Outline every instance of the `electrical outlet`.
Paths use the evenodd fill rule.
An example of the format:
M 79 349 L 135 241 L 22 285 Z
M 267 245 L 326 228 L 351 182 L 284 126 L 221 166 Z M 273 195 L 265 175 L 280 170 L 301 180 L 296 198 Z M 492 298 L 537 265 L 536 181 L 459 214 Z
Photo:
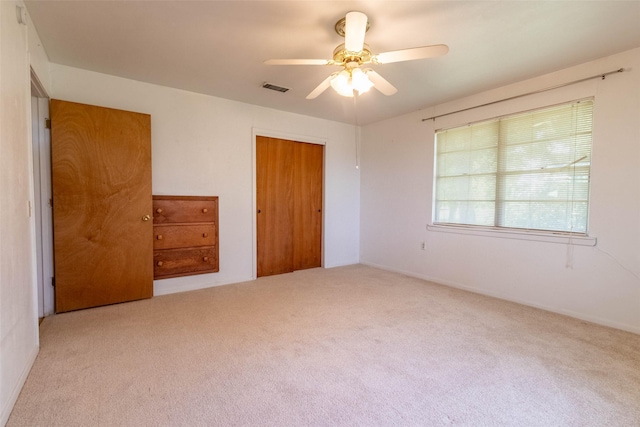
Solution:
M 426 249 L 426 245 L 424 241 L 421 243 L 421 250 L 425 251 L 424 250 Z

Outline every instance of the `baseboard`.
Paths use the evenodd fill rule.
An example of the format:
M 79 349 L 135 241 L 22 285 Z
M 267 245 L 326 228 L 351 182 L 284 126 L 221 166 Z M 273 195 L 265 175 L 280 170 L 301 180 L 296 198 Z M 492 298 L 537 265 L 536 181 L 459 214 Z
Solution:
M 356 261 L 340 263 L 326 265 L 322 266 L 327 269 L 334 268 L 343 267 L 347 266 L 360 264 L 360 261 L 358 260 L 354 260 Z
M 39 352 L 39 348 L 36 344 L 32 350 L 30 355 L 27 358 L 27 362 L 17 382 L 11 392 L 8 399 L 5 403 L 2 409 L 2 413 L 0 415 L 0 426 L 4 426 L 8 421 L 9 417 L 29 374 Z
M 182 284 L 172 283 L 167 283 L 165 282 L 173 279 L 163 279 L 164 283 L 154 283 L 154 296 L 166 295 L 171 294 L 202 289 L 250 281 L 255 279 L 250 276 L 246 277 L 231 279 L 219 282 L 206 282 Z
M 445 279 L 429 276 L 419 274 L 369 262 L 361 261 L 361 264 L 380 269 L 393 272 L 420 279 L 441 285 L 459 289 L 466 291 L 491 297 L 528 306 L 550 312 L 567 316 L 592 323 L 617 329 L 637 334 L 640 334 L 640 327 L 624 324 L 595 316 L 586 315 L 582 313 L 551 307 L 525 300 L 515 298 L 495 292 L 488 291 L 471 286 L 457 283 Z
M 154 281 L 154 296 L 158 296 L 190 291 L 245 282 L 258 279 L 254 276 L 248 276 L 239 278 L 226 280 L 221 282 L 188 283 L 176 283 L 184 278 L 164 279 L 159 283 L 161 281 Z M 360 264 L 358 260 L 336 264 L 326 265 L 322 267 L 327 269 Z M 170 283 L 173 279 L 177 282 Z

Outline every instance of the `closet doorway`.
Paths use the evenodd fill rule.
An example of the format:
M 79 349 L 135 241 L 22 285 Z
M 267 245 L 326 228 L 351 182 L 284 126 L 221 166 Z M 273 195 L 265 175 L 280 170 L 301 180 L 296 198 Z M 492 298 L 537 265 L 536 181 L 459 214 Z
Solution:
M 320 267 L 322 263 L 322 194 L 324 145 L 314 144 L 261 136 L 256 136 L 257 264 L 257 276 L 259 277 L 285 273 L 308 268 Z

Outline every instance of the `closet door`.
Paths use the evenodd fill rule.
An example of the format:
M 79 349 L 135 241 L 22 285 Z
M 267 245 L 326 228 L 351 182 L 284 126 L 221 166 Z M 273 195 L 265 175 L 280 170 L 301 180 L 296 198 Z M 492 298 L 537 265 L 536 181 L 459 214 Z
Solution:
M 322 228 L 322 198 L 323 146 L 258 136 L 256 141 L 257 219 L 257 273 L 258 277 L 289 272 L 296 270 L 321 266 Z
M 322 187 L 323 165 L 323 145 L 300 143 L 293 143 L 294 158 L 293 165 L 293 246 L 294 250 L 293 269 L 298 270 L 312 268 L 321 266 L 322 216 Z
M 293 141 L 283 140 L 258 136 L 256 141 L 257 221 L 257 273 L 258 277 L 285 273 L 293 271 L 293 209 L 292 189 L 293 171 L 292 166 L 293 156 Z
M 51 100 L 52 144 L 52 168 L 54 243 L 55 299 L 56 313 L 152 297 L 153 292 L 153 243 L 151 213 L 152 208 L 151 185 L 151 140 L 149 115 L 68 102 Z

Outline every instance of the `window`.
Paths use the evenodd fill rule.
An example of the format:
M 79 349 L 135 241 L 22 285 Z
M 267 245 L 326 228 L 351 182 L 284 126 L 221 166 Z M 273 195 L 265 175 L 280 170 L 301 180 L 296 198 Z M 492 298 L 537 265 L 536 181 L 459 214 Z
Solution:
M 551 107 L 436 132 L 436 163 L 434 223 L 575 233 L 585 235 L 587 231 L 589 200 L 589 184 L 591 157 L 593 100 L 589 99 Z

